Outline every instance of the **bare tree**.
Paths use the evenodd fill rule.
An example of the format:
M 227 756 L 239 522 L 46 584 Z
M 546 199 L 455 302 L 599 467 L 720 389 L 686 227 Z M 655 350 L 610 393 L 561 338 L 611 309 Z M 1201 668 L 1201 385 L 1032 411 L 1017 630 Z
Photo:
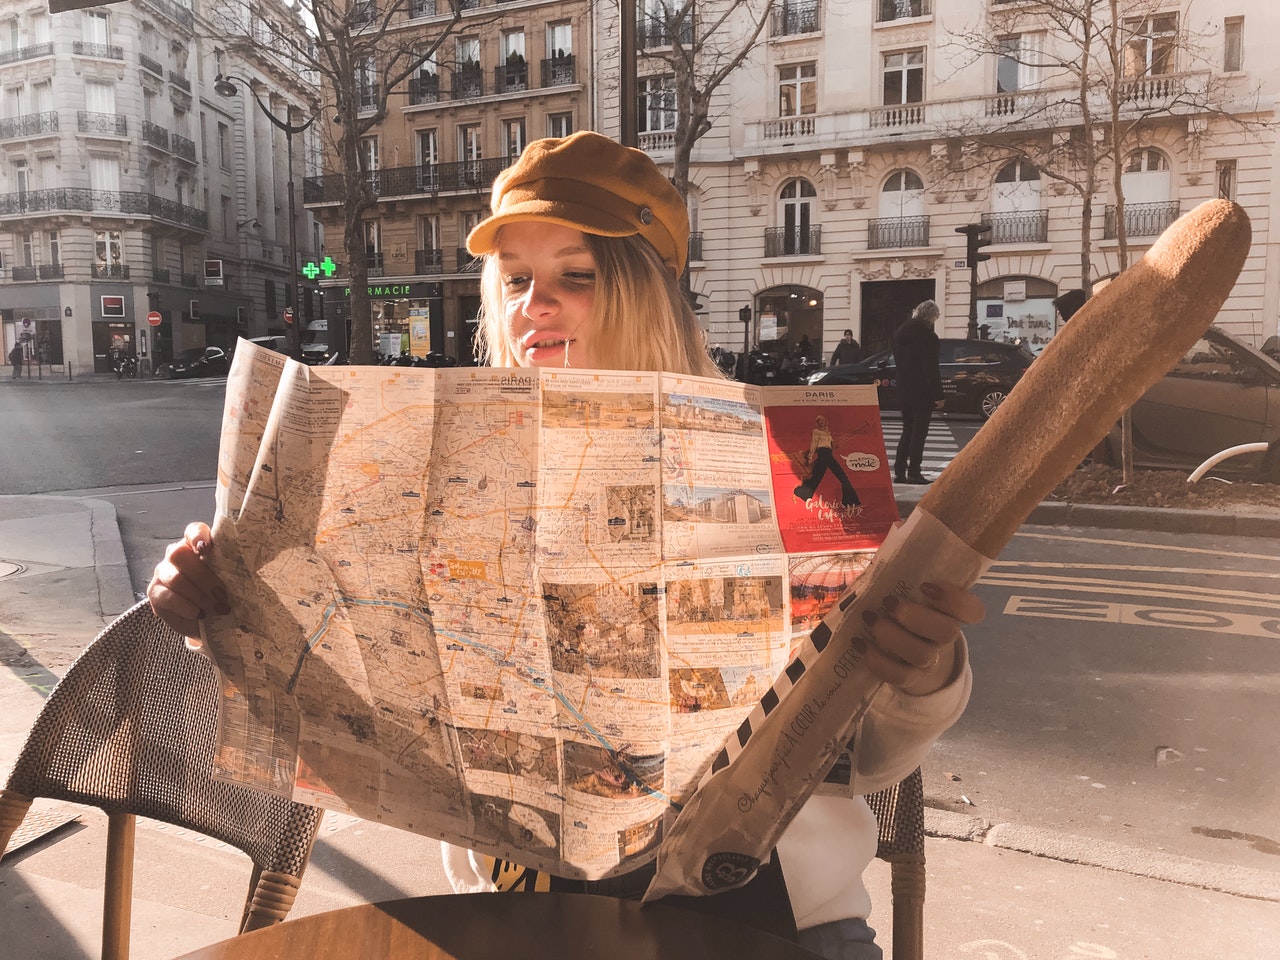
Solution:
M 436 53 L 460 25 L 465 0 L 296 0 L 302 16 L 312 25 L 312 32 L 300 34 L 284 21 L 253 19 L 256 34 L 247 39 L 259 48 L 265 47 L 317 80 L 320 94 L 314 107 L 320 116 L 321 138 L 342 179 L 340 227 L 350 286 L 349 317 L 350 362 L 372 363 L 373 351 L 368 284 L 369 259 L 363 218 L 378 202 L 378 177 L 361 154 L 361 141 L 387 117 L 389 98 L 404 92 L 403 85 L 425 66 L 442 64 L 459 74 L 472 66 L 442 60 Z M 439 14 L 431 24 L 406 28 L 408 18 L 428 16 Z M 481 26 L 492 20 L 469 18 L 468 27 Z M 330 350 L 343 351 L 347 344 L 330 342 Z M 243 5 L 252 12 L 251 0 Z
M 1093 197 L 1108 181 L 1114 198 L 1114 226 L 1120 270 L 1128 266 L 1129 255 L 1123 179 L 1126 159 L 1143 141 L 1144 132 L 1163 122 L 1185 124 L 1189 138 L 1199 138 L 1212 120 L 1223 120 L 1244 129 L 1265 127 L 1252 114 L 1260 100 L 1255 92 L 1253 107 L 1240 113 L 1223 108 L 1233 100 L 1229 82 L 1209 68 L 1202 36 L 1193 35 L 1183 19 L 1156 0 L 1045 0 L 1030 6 L 993 6 L 986 14 L 985 23 L 953 32 L 947 48 L 961 67 L 985 58 L 999 62 L 998 92 L 988 100 L 985 124 L 968 124 L 953 131 L 951 176 L 972 177 L 973 173 L 1019 158 L 1034 165 L 1042 177 L 1081 200 L 1080 271 L 1082 289 L 1089 293 L 1093 278 Z

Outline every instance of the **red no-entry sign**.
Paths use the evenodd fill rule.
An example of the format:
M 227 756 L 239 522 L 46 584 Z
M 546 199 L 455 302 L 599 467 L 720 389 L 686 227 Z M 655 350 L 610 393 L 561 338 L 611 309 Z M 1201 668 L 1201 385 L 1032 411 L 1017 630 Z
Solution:
M 162 315 L 157 311 L 152 311 L 147 314 L 146 319 L 149 325 L 154 326 L 152 327 L 159 326 L 162 322 Z

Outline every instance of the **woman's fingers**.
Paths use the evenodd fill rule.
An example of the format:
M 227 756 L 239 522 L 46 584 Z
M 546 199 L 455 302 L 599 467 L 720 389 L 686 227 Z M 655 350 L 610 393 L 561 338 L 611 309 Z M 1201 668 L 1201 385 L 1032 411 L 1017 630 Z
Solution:
M 225 614 L 230 612 L 229 600 L 224 586 L 206 561 L 212 550 L 212 540 L 208 526 L 202 523 L 193 523 L 187 527 L 183 540 L 168 545 L 164 558 L 156 567 L 146 594 L 155 613 L 176 630 L 188 636 L 199 636 L 199 620 L 210 613 Z
M 957 657 L 954 644 L 962 635 L 961 624 L 978 622 L 984 615 L 983 605 L 975 595 L 957 586 L 926 583 L 921 588 L 925 603 L 901 599 L 891 596 L 882 601 L 881 612 L 867 611 L 864 615 L 872 641 L 866 653 L 867 668 L 883 680 L 908 692 L 916 694 L 931 693 L 954 681 L 957 673 Z

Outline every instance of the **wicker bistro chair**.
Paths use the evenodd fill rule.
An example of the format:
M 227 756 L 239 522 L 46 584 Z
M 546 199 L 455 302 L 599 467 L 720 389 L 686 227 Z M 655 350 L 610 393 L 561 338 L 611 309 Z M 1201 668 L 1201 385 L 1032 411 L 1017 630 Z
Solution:
M 95 806 L 109 814 L 102 952 L 104 960 L 128 958 L 135 816 L 145 816 L 199 832 L 239 848 L 251 857 L 253 869 L 240 932 L 280 922 L 291 908 L 320 823 L 322 810 L 212 779 L 217 699 L 216 671 L 208 659 L 187 649 L 183 638 L 154 616 L 146 602 L 137 604 L 100 633 L 71 666 L 44 705 L 0 794 L 0 855 L 36 796 Z
M 865 797 L 879 825 L 877 856 L 890 864 L 891 872 L 893 946 L 892 950 L 893 960 L 923 960 L 923 917 L 926 881 L 924 846 L 924 804 L 921 771 L 919 768 L 895 785 Z

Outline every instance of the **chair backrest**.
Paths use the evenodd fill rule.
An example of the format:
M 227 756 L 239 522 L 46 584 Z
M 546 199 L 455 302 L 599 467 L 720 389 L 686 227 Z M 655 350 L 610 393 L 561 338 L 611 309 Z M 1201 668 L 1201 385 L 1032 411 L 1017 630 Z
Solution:
M 866 800 L 877 820 L 879 827 L 877 856 L 891 864 L 891 884 L 893 908 L 893 960 L 923 960 L 923 913 L 925 893 L 924 806 L 921 770 L 917 769 L 893 787 L 866 796 Z
M 251 929 L 282 919 L 291 906 L 321 820 L 321 809 L 212 779 L 218 702 L 218 675 L 209 659 L 188 649 L 183 638 L 158 619 L 145 602 L 137 604 L 102 631 L 69 668 L 38 715 L 0 797 L 0 853 L 4 849 L 30 801 L 39 796 L 99 807 L 118 825 L 121 817 L 144 816 L 196 831 L 235 846 L 251 858 L 254 868 L 242 929 Z M 104 924 L 104 955 L 127 956 L 127 911 L 130 893 L 126 890 L 122 899 L 126 918 L 123 952 L 108 943 Z M 127 831 L 113 831 L 128 847 L 128 865 L 132 863 L 131 820 Z M 120 895 L 118 874 L 105 885 L 108 901 Z M 122 852 L 108 848 L 108 861 Z

